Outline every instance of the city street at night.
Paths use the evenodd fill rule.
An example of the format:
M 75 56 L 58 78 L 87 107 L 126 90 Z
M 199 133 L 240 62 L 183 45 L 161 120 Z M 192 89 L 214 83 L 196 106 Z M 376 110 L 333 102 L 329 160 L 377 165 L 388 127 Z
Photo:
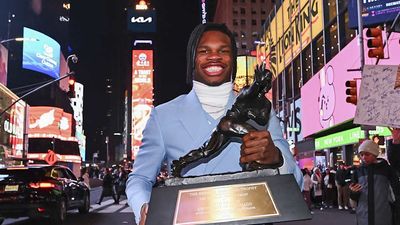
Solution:
M 0 0 L 0 225 L 177 225 L 200 224 L 361 225 L 400 225 L 400 0 L 53 0 Z

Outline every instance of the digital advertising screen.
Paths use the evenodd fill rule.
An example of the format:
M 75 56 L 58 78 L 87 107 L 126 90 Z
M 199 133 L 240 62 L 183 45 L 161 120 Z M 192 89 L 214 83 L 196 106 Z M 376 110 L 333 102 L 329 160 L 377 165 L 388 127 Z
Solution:
M 30 107 L 29 114 L 29 129 L 28 133 L 30 138 L 51 138 L 55 137 L 61 140 L 76 140 L 75 137 L 72 137 L 72 114 L 64 112 L 61 108 L 42 106 L 38 106 L 36 107 Z
M 4 46 L 0 44 L 0 83 L 6 86 L 7 86 L 7 74 L 8 56 L 8 51 Z
M 363 0 L 362 16 L 364 25 L 364 27 L 370 27 L 379 24 L 392 22 L 396 17 L 397 14 L 400 10 L 400 1 L 396 0 Z M 349 23 L 349 27 L 354 29 L 358 27 L 358 15 L 357 0 L 352 0 L 348 2 L 349 15 L 350 19 Z
M 56 41 L 48 36 L 42 33 L 32 29 L 24 27 L 24 38 L 35 39 L 37 41 L 23 41 L 23 53 L 22 66 L 23 68 L 43 73 L 52 77 L 56 79 L 59 78 L 60 70 L 60 44 Z
M 131 130 L 132 136 L 132 157 L 136 157 L 135 156 L 141 145 L 142 135 L 143 130 L 150 116 L 150 113 L 153 106 L 153 50 L 133 50 L 132 53 L 132 118 L 131 116 L 132 122 Z

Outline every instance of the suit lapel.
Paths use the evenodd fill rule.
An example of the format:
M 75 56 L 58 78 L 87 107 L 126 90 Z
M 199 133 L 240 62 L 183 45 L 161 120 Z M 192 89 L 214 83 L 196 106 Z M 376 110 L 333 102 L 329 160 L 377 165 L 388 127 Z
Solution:
M 198 99 L 198 98 L 193 89 L 192 89 L 182 102 L 180 107 L 181 111 L 181 115 L 180 120 L 183 126 L 187 132 L 192 138 L 195 146 L 201 144 L 204 140 L 205 135 L 209 135 L 210 125 L 208 122 L 208 115 L 203 109 Z

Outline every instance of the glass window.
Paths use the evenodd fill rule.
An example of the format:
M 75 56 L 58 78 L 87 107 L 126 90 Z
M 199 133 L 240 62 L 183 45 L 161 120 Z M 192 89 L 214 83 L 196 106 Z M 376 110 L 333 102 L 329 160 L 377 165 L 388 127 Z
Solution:
M 241 19 L 241 25 L 246 25 L 246 20 L 245 19 Z
M 332 20 L 336 18 L 337 14 L 336 4 L 336 0 L 326 0 L 325 2 L 324 0 L 325 6 L 325 24 L 327 24 L 331 22 Z
M 303 84 L 305 84 L 312 76 L 312 70 L 311 66 L 312 64 L 311 55 L 311 49 L 310 45 L 304 49 L 302 53 L 302 66 Z
M 245 14 L 246 13 L 245 8 L 240 8 L 240 14 Z
M 254 9 L 252 9 L 251 12 L 251 14 L 256 14 L 256 10 Z
M 278 89 L 276 98 L 278 102 L 277 104 L 278 108 L 277 106 L 276 110 L 279 111 L 281 110 L 281 104 L 280 104 L 283 92 L 282 83 L 282 79 L 283 73 L 282 73 L 280 74 L 279 74 L 277 78 L 278 82 L 278 84 L 277 89 Z
M 276 109 L 278 108 L 277 102 L 278 104 L 278 97 L 277 99 L 278 94 L 277 89 L 277 79 L 274 79 L 272 85 L 272 91 L 273 95 L 272 100 L 273 108 Z
M 286 67 L 285 72 L 285 84 L 286 98 L 289 99 L 293 97 L 292 91 L 293 89 L 292 69 L 292 65 L 290 64 Z
M 257 21 L 254 19 L 250 20 L 252 21 L 252 25 L 257 25 Z
M 325 44 L 326 60 L 327 62 L 333 58 L 338 52 L 339 50 L 337 26 L 337 23 L 335 19 L 334 22 L 334 23 L 325 28 L 325 37 L 326 39 Z
M 256 3 L 256 0 L 251 0 L 252 3 Z
M 300 96 L 301 78 L 301 70 L 300 55 L 293 60 L 293 78 L 294 82 L 293 83 L 294 95 L 295 99 L 299 97 Z
M 317 36 L 313 42 L 313 72 L 316 73 L 324 66 L 324 50 L 323 39 L 323 35 L 321 34 L 318 36 Z
M 265 15 L 266 13 L 266 11 L 262 9 L 261 12 L 261 14 Z
M 347 9 L 344 13 L 340 14 L 339 19 L 339 23 L 340 31 L 339 29 L 340 39 L 340 48 L 343 49 L 349 42 L 355 38 L 356 34 L 356 30 L 350 29 L 348 24 L 349 22 L 349 17 Z
M 236 15 L 238 14 L 238 10 L 237 9 L 233 9 L 233 14 Z
M 347 9 L 348 3 L 349 0 L 338 0 L 339 13 L 340 13 Z
M 233 19 L 233 25 L 237 26 L 238 25 L 238 21 L 235 19 Z
M 242 50 L 243 49 L 246 49 L 247 47 L 247 43 L 245 42 L 244 41 L 241 45 Z

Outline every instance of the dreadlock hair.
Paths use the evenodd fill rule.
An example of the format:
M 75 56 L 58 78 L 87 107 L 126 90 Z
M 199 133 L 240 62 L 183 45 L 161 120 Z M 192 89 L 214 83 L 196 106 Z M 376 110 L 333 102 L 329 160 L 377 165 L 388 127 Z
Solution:
M 232 69 L 231 76 L 232 82 L 234 81 L 236 76 L 237 60 L 236 61 L 237 51 L 236 42 L 232 32 L 229 30 L 225 24 L 211 23 L 203 23 L 205 24 L 200 24 L 193 30 L 191 34 L 188 42 L 186 55 L 187 63 L 187 80 L 186 78 L 187 84 L 192 86 L 193 84 L 195 66 L 196 52 L 198 45 L 199 41 L 201 38 L 204 32 L 209 31 L 219 31 L 225 34 L 229 37 L 231 41 L 232 57 Z

